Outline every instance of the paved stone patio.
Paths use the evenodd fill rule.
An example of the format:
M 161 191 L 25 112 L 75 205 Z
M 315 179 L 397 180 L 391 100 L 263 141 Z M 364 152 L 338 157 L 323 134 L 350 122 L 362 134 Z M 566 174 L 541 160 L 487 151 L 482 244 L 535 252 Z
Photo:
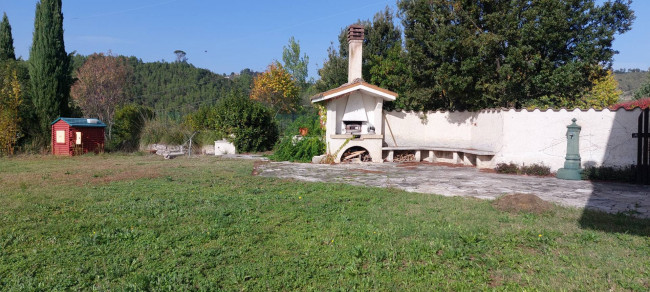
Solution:
M 260 164 L 257 170 L 259 175 L 272 177 L 289 178 L 306 181 L 334 182 L 377 187 L 392 187 L 414 192 L 437 194 L 447 196 L 464 196 L 485 199 L 494 199 L 504 194 L 517 193 L 535 194 L 543 200 L 571 207 L 596 209 L 612 213 L 629 212 L 643 218 L 650 218 L 650 187 L 630 184 L 562 180 L 551 177 L 541 177 L 510 175 L 482 172 L 475 168 L 441 166 L 425 163 L 343 164 L 332 165 L 280 162 Z

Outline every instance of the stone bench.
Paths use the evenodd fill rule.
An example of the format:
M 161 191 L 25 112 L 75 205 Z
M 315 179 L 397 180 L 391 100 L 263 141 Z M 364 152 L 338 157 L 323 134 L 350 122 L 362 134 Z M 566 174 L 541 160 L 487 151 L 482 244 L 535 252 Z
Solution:
M 479 168 L 493 168 L 493 158 L 496 154 L 496 152 L 492 151 L 467 148 L 451 147 L 429 146 L 392 146 L 390 147 L 382 147 L 383 156 L 385 161 L 392 162 L 396 151 L 412 151 L 415 155 L 415 161 L 419 162 L 420 161 L 437 162 L 457 164 L 472 166 Z

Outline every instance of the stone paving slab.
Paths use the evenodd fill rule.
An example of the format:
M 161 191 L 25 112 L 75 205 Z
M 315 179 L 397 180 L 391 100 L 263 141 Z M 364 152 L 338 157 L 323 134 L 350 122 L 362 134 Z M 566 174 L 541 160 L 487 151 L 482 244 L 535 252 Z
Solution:
M 571 207 L 596 209 L 611 213 L 628 212 L 642 218 L 650 218 L 650 187 L 630 184 L 562 180 L 552 177 L 542 177 L 511 175 L 482 172 L 475 168 L 465 167 L 449 167 L 424 163 L 414 164 L 385 163 L 379 164 L 344 164 L 328 165 L 284 162 L 271 162 L 259 166 L 258 171 L 261 176 L 287 178 L 315 182 L 330 182 L 379 187 L 392 187 L 414 192 L 437 194 L 445 196 L 460 196 L 493 199 L 505 194 L 516 193 L 534 194 L 544 200 Z

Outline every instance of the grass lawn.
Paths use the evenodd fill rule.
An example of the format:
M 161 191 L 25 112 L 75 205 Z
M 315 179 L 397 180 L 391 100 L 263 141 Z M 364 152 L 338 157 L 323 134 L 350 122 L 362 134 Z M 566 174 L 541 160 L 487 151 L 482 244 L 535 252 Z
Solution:
M 595 222 L 610 224 L 610 229 L 582 229 L 580 222 L 583 211 L 557 207 L 543 215 L 524 213 L 514 214 L 498 211 L 487 201 L 336 184 L 315 183 L 251 176 L 253 163 L 249 161 L 221 160 L 214 157 L 182 158 L 164 160 L 158 156 L 116 155 L 90 155 L 72 158 L 33 156 L 0 159 L 0 290 L 287 290 L 595 290 L 650 290 L 650 220 L 638 220 L 619 215 L 591 214 Z

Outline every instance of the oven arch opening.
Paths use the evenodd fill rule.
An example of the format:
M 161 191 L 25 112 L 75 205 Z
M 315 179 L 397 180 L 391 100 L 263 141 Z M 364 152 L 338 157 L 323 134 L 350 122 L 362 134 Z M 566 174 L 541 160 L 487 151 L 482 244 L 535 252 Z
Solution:
M 360 162 L 371 162 L 372 158 L 369 151 L 365 148 L 360 146 L 353 146 L 346 149 L 343 153 L 340 159 L 341 163 Z

